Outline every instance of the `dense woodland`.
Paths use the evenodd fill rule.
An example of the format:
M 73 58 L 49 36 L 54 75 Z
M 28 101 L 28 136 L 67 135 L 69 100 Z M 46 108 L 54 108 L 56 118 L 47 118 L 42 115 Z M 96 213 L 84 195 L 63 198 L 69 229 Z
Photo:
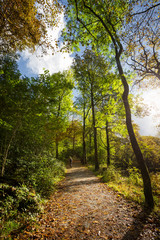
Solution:
M 160 138 L 151 136 L 140 136 L 138 126 L 132 122 L 131 113 L 143 116 L 143 105 L 128 91 L 133 85 L 137 88 L 144 84 L 149 89 L 159 84 L 160 74 L 160 57 L 159 53 L 160 33 L 159 27 L 160 19 L 160 2 L 155 0 L 149 1 L 137 0 L 125 1 L 121 0 L 109 1 L 68 0 L 64 5 L 63 1 L 58 2 L 27 0 L 9 0 L 1 1 L 0 20 L 0 122 L 0 167 L 1 171 L 0 184 L 0 201 L 1 225 L 5 226 L 2 232 L 7 234 L 14 229 L 21 227 L 27 222 L 33 220 L 37 213 L 41 211 L 45 200 L 54 192 L 57 182 L 64 178 L 70 155 L 75 159 L 80 159 L 81 163 L 88 166 L 98 174 L 110 186 L 120 192 L 128 198 L 160 211 Z M 66 27 L 63 31 L 61 39 L 65 43 L 62 51 L 70 51 L 75 53 L 72 67 L 67 71 L 51 74 L 47 69 L 39 76 L 30 78 L 22 75 L 18 68 L 18 60 L 22 50 L 28 48 L 33 52 L 37 45 L 42 46 L 45 52 L 47 48 L 53 48 L 47 34 L 47 27 L 56 27 L 58 20 L 58 14 L 63 11 L 65 12 Z M 73 97 L 73 91 L 77 93 Z

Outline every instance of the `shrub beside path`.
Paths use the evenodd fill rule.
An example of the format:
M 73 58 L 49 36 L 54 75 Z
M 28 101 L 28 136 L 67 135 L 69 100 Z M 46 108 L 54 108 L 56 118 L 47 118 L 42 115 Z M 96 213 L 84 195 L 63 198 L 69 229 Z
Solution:
M 152 217 L 149 212 L 145 213 L 140 206 L 131 202 L 125 200 L 122 196 L 110 189 L 107 185 L 103 183 L 90 171 L 85 167 L 81 166 L 80 162 L 73 162 L 73 167 L 67 170 L 66 178 L 59 185 L 57 192 L 51 197 L 46 206 L 44 213 L 39 218 L 39 222 L 38 226 L 34 226 L 30 229 L 28 229 L 15 238 L 18 239 L 34 239 L 57 240 L 82 240 L 80 239 L 89 240 L 113 240 L 117 239 L 122 240 L 150 240 L 154 239 L 156 240 L 160 239 L 160 229 L 157 220 Z

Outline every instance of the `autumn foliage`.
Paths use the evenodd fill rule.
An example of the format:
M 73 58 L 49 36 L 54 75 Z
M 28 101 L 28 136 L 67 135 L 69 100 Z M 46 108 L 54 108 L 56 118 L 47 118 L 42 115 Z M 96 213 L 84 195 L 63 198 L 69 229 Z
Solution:
M 0 17 L 0 35 L 1 39 L 0 46 L 0 53 L 8 53 L 8 51 L 22 50 L 27 47 L 31 50 L 34 50 L 36 45 L 42 45 L 46 47 L 51 47 L 51 43 L 47 35 L 47 28 L 57 24 L 58 20 L 58 14 L 60 10 L 60 5 L 55 1 L 52 2 L 48 0 L 45 1 L 41 0 L 35 1 L 37 0 L 9 0 L 3 1 L 1 0 Z

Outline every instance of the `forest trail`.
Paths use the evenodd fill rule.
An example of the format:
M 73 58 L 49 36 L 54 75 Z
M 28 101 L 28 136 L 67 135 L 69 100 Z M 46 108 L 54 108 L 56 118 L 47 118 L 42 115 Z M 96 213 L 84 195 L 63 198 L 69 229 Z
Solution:
M 145 240 L 160 239 L 160 230 L 157 224 L 149 214 L 144 213 L 140 206 L 126 201 L 119 195 L 107 187 L 107 185 L 103 183 L 90 171 L 85 167 L 81 166 L 80 162 L 73 162 L 73 167 L 67 170 L 66 179 L 60 183 L 58 190 L 50 199 L 47 204 L 43 215 L 39 217 L 39 224 L 36 228 L 35 226 L 16 237 L 16 239 L 34 239 L 57 240 L 79 240 L 83 239 L 88 240 L 98 239 L 105 240 L 113 240 L 117 239 L 124 240 L 137 240 L 141 239 Z

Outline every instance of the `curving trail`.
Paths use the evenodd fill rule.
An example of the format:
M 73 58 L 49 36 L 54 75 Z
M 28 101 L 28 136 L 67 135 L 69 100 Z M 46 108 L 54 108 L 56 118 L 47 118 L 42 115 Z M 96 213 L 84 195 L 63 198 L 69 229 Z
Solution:
M 39 225 L 19 235 L 16 239 L 34 239 L 57 240 L 79 240 L 83 239 L 88 240 L 117 240 L 115 239 L 124 240 L 150 240 L 154 239 L 156 240 L 160 239 L 160 229 L 157 224 L 158 224 L 149 214 L 143 212 L 141 207 L 125 200 L 119 195 L 107 187 L 107 185 L 103 183 L 91 172 L 85 167 L 80 166 L 82 165 L 78 161 L 73 163 L 73 168 L 68 169 L 65 180 L 60 183 L 58 191 L 53 195 L 47 204 L 44 214 L 39 219 Z

